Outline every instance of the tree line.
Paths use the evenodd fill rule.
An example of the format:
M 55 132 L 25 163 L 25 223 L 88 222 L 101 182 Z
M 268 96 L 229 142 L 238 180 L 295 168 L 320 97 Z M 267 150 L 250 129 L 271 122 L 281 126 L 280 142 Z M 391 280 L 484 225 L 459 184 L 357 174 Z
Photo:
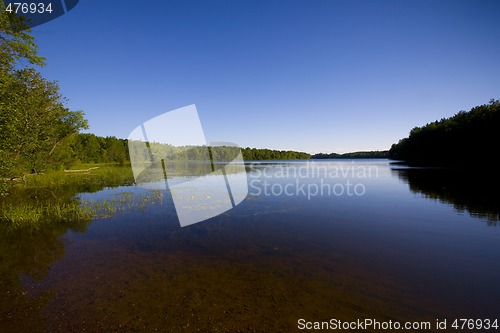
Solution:
M 279 150 L 261 149 L 251 148 L 247 147 L 247 148 L 242 149 L 243 158 L 246 160 L 302 160 L 306 160 L 311 158 L 311 154 L 303 152 L 292 151 L 286 150 Z
M 240 151 L 244 160 L 287 160 L 310 159 L 311 155 L 307 153 L 294 151 L 284 150 L 258 149 L 249 147 L 240 149 L 239 147 L 219 145 L 213 146 L 175 146 L 168 144 L 153 142 L 146 143 L 141 141 L 131 141 L 128 146 L 130 150 L 126 152 L 128 157 L 132 157 L 134 161 L 145 162 L 157 161 L 160 159 L 167 159 L 173 161 L 205 161 L 212 160 L 215 162 L 229 162 L 236 158 Z
M 359 151 L 357 152 L 353 152 L 341 154 L 335 153 L 320 153 L 316 154 L 311 157 L 313 159 L 348 159 L 381 158 L 389 158 L 389 151 Z
M 411 130 L 409 136 L 400 140 L 397 144 L 393 144 L 389 152 L 390 159 L 407 161 L 414 164 L 437 165 L 466 165 L 475 164 L 479 162 L 483 165 L 491 165 L 498 149 L 498 130 L 500 126 L 500 101 L 491 99 L 488 104 L 477 106 L 468 111 L 461 111 L 451 117 L 432 122 L 420 127 L 416 127 Z
M 130 142 L 126 139 L 119 139 L 115 137 L 102 137 L 91 134 L 75 134 L 70 140 L 68 148 L 72 156 L 68 161 L 70 163 L 107 163 L 112 162 L 121 163 L 130 161 L 130 154 L 129 147 L 133 147 L 137 145 L 138 149 L 134 149 L 133 156 L 134 159 L 146 162 L 151 161 L 152 156 L 181 161 L 200 161 L 212 159 L 214 161 L 230 161 L 234 159 L 240 151 L 240 147 L 222 146 L 176 146 L 152 142 L 148 143 L 147 150 L 145 142 Z M 312 158 L 310 154 L 302 152 L 251 148 L 247 147 L 241 149 L 242 156 L 244 160 L 286 160 L 307 159 Z

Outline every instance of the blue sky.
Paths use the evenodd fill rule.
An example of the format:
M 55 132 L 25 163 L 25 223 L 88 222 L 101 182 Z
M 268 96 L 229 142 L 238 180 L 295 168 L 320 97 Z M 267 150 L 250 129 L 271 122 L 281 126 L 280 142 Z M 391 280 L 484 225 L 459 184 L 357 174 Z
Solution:
M 118 1 L 81 0 L 77 7 L 62 17 L 32 29 L 41 55 L 47 58 L 47 66 L 41 70 L 47 78 L 58 81 L 71 109 L 84 111 L 90 124 L 90 132 L 98 135 L 125 138 L 136 126 L 159 114 L 195 103 L 208 141 L 231 141 L 243 147 L 289 149 L 314 153 L 388 149 L 413 128 L 500 97 L 500 1 L 348 1 L 290 0 Z

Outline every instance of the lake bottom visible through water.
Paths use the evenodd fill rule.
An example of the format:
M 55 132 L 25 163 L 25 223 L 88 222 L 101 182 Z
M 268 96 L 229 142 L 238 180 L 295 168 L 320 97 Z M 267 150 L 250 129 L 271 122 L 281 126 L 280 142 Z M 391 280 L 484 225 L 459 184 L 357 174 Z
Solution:
M 381 322 L 431 323 L 430 331 L 437 331 L 437 321 L 447 320 L 448 330 L 455 318 L 499 319 L 500 280 L 500 232 L 494 219 L 499 210 L 494 204 L 478 205 L 474 195 L 469 198 L 448 186 L 436 186 L 437 179 L 417 172 L 442 172 L 434 170 L 399 169 L 385 160 L 253 163 L 248 171 L 249 195 L 240 205 L 212 219 L 181 228 L 168 193 L 164 193 L 162 202 L 140 209 L 119 212 L 112 216 L 95 220 L 84 230 L 69 231 L 59 238 L 60 248 L 43 251 L 57 259 L 33 272 L 29 270 L 29 261 L 17 277 L 24 293 L 2 320 L 2 326 L 11 330 L 34 330 L 58 332 L 79 331 L 147 331 L 188 332 L 207 331 L 245 332 L 298 331 L 301 324 L 317 322 L 339 323 L 370 319 Z M 305 193 L 294 190 L 303 184 L 310 190 L 315 188 L 309 185 L 344 184 L 363 184 L 363 194 Z M 118 187 L 91 194 L 80 194 L 83 199 L 94 200 L 147 191 L 136 187 Z M 345 173 L 336 177 L 333 171 L 355 166 L 378 171 L 364 178 L 360 173 Z M 299 175 L 295 172 L 300 165 L 309 170 L 324 166 L 316 176 Z M 433 179 L 430 186 L 425 179 Z

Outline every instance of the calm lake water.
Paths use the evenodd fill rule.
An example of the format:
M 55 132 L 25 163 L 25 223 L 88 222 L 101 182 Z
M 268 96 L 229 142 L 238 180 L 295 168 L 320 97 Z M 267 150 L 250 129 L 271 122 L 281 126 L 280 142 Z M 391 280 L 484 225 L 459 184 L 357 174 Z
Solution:
M 92 332 L 137 331 L 197 332 L 226 331 L 288 332 L 298 330 L 298 320 L 314 321 L 372 319 L 383 321 L 430 321 L 434 330 L 436 319 L 448 321 L 448 329 L 454 318 L 500 318 L 500 244 L 498 178 L 482 171 L 409 168 L 382 160 L 335 160 L 333 161 L 248 163 L 249 194 L 241 204 L 217 217 L 184 228 L 180 227 L 169 191 L 160 193 L 134 186 L 109 188 L 96 193 L 80 193 L 81 201 L 129 198 L 153 193 L 157 200 L 118 211 L 113 215 L 69 228 L 52 226 L 30 234 L 2 235 L 0 266 L 0 289 L 3 294 L 0 307 L 0 327 L 8 331 Z

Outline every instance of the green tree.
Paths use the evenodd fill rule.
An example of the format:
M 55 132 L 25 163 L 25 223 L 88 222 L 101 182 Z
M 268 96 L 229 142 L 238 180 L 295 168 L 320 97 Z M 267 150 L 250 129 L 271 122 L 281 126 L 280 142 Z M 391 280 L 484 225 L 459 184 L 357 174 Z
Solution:
M 126 144 L 125 140 L 121 140 L 114 137 L 106 137 L 105 140 L 106 150 L 105 148 L 107 160 L 109 162 L 124 163 L 127 158 Z
M 38 48 L 33 37 L 29 33 L 30 31 L 20 18 L 11 13 L 5 11 L 5 7 L 2 1 L 0 4 L 0 68 L 3 75 L 12 71 L 16 65 L 18 65 L 21 60 L 27 61 L 27 65 L 34 65 L 43 66 L 45 59 L 37 54 Z
M 47 81 L 35 69 L 26 68 L 21 70 L 17 70 L 12 73 L 12 78 L 0 93 L 1 98 L 0 107 L 0 147 L 17 168 L 12 170 L 17 172 L 43 169 L 53 164 L 56 150 L 66 137 L 87 126 L 82 112 L 73 112 L 64 107 L 57 83 Z
M 34 66 L 44 66 L 44 59 L 37 54 L 37 47 L 28 29 L 22 30 L 23 22 L 18 18 L 5 11 L 4 5 L 0 3 L 0 174 L 1 178 L 20 176 L 28 172 L 40 170 L 55 166 L 70 155 L 64 150 L 69 148 L 67 137 L 88 126 L 82 111 L 71 111 L 63 105 L 65 101 L 59 92 L 59 84 L 44 79 Z

